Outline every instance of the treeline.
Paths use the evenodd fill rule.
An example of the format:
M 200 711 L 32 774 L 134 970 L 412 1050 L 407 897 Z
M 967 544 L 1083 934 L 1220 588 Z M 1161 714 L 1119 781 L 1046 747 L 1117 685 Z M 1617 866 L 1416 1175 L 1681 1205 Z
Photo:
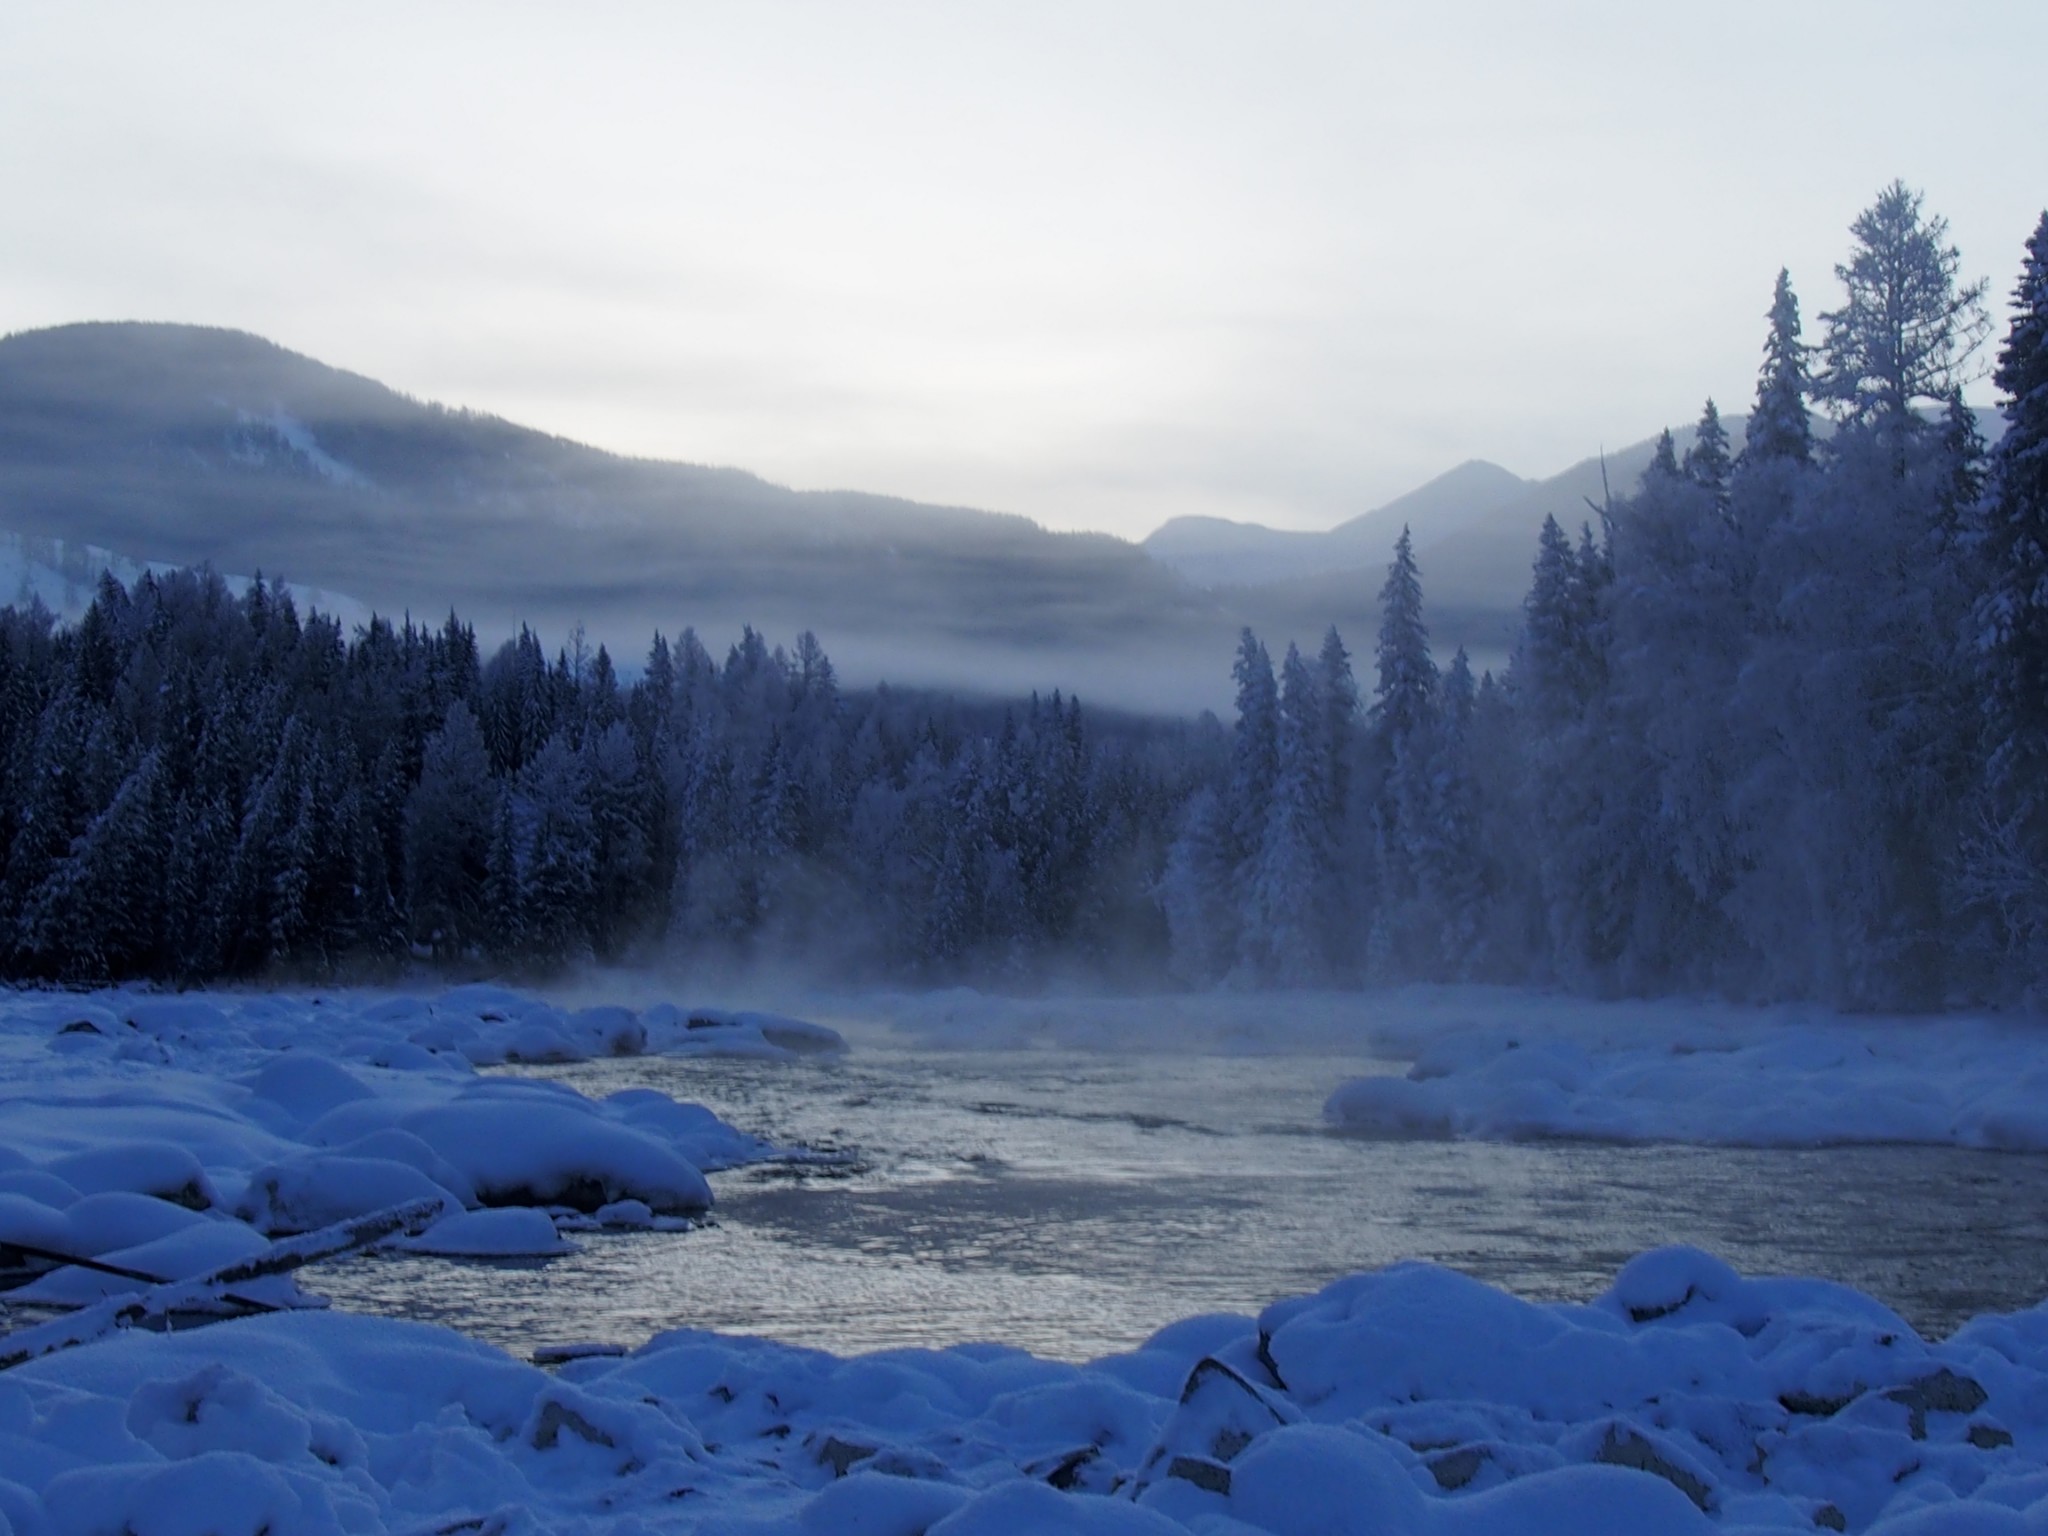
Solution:
M 1431 979 L 1535 980 L 1603 993 L 1707 991 L 1744 998 L 1916 1007 L 2033 995 L 2048 963 L 2048 214 L 2033 236 L 1995 373 L 2007 425 L 1989 450 L 1959 392 L 1990 321 L 1939 221 L 1896 184 L 1861 218 L 1819 346 L 1805 345 L 1789 275 L 1778 276 L 1754 407 L 1738 446 L 1710 400 L 1682 458 L 1668 434 L 1642 484 L 1574 536 L 1545 523 L 1518 647 L 1500 680 L 1430 655 L 1420 574 L 1404 530 L 1388 576 L 1368 692 L 1334 630 L 1313 657 L 1240 644 L 1235 725 L 1100 718 L 1059 695 L 1006 708 L 883 689 L 845 692 L 814 636 L 784 652 L 750 630 L 719 661 L 690 633 L 655 641 L 631 685 L 577 639 L 550 659 L 527 631 L 485 659 L 470 628 L 374 622 L 351 636 L 261 581 L 238 596 L 208 572 L 104 582 L 80 623 L 59 628 L 42 609 L 0 611 L 0 969 L 17 978 L 196 980 L 418 964 L 539 970 L 581 960 L 798 961 L 835 976 L 1026 983 L 1057 972 L 1205 985 L 1311 986 Z
M 750 631 L 717 663 L 689 630 L 673 645 L 656 636 L 641 679 L 622 687 L 608 653 L 573 642 L 550 661 L 528 631 L 482 660 L 472 631 L 452 616 L 439 630 L 377 620 L 348 638 L 327 616 L 300 617 L 282 585 L 256 583 L 239 597 L 207 571 L 105 580 L 79 623 L 59 629 L 43 609 L 0 611 L 0 939 L 9 976 L 74 981 L 137 977 L 183 982 L 280 972 L 315 975 L 416 961 L 536 970 L 580 960 L 803 958 L 846 975 L 1030 977 L 1058 958 L 1101 971 L 1157 966 L 1164 926 L 1146 894 L 1193 762 L 1193 726 L 1125 720 L 1092 730 L 1077 702 L 1056 696 L 1007 710 L 882 689 L 849 698 L 812 635 L 786 653 Z
M 1596 992 L 1708 991 L 1744 998 L 1916 1007 L 2035 994 L 2048 960 L 2048 214 L 2032 238 L 1994 378 L 2005 396 L 2006 431 L 1989 453 L 1959 390 L 1990 321 L 1939 220 L 1896 183 L 1855 223 L 1852 258 L 1836 270 L 1848 297 L 1809 351 L 1788 274 L 1779 275 L 1747 439 L 1736 452 L 1711 400 L 1682 460 L 1668 432 L 1640 487 L 1572 541 L 1554 520 L 1544 525 L 1520 643 L 1504 680 L 1474 679 L 1462 651 L 1441 674 L 1428 650 L 1420 581 L 1404 532 L 1384 591 L 1373 695 L 1364 706 L 1335 633 L 1312 661 L 1290 649 L 1279 672 L 1249 632 L 1237 659 L 1238 709 L 1230 767 L 1192 797 L 1161 882 L 1175 970 L 1190 983 L 1317 984 L 1412 978 L 1541 979 Z M 1816 437 L 1809 401 L 1825 409 L 1828 429 Z

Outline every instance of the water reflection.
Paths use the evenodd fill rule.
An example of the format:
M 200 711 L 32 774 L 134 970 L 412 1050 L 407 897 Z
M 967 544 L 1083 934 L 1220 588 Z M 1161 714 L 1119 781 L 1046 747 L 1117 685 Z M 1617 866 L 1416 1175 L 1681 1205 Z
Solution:
M 957 1054 L 876 1043 L 841 1063 L 603 1061 L 549 1071 L 592 1095 L 641 1084 L 706 1103 L 735 1123 L 785 1142 L 848 1150 L 845 1170 L 746 1169 L 716 1176 L 717 1225 L 693 1233 L 586 1237 L 587 1252 L 534 1271 L 382 1257 L 322 1268 L 313 1279 L 345 1305 L 439 1321 L 527 1353 L 540 1342 L 598 1338 L 628 1343 L 677 1325 L 759 1333 L 842 1351 L 993 1339 L 1076 1360 L 1131 1345 L 1168 1320 L 1203 1311 L 1247 1311 L 1349 1272 L 1407 1258 L 1435 1259 L 1533 1298 L 1582 1298 L 1598 1292 L 1627 1257 L 1657 1243 L 1690 1242 L 1716 1251 L 1748 1273 L 1816 1273 L 1869 1291 L 1937 1335 L 1978 1311 L 2018 1309 L 2048 1295 L 2048 1158 L 1895 1147 L 1782 1151 L 1543 1144 L 1506 1146 L 1352 1141 L 1321 1129 L 1320 1104 L 1332 1086 L 1373 1066 L 1352 1058 L 1077 1057 L 1046 1052 Z

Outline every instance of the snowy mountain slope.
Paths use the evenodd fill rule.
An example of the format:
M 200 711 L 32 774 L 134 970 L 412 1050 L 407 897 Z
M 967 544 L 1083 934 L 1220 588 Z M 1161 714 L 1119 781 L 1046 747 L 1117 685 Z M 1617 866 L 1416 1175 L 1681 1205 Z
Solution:
M 1498 666 L 1513 644 L 1541 520 L 1551 514 L 1574 530 L 1604 495 L 1600 458 L 1534 483 L 1477 459 L 1326 533 L 1292 533 L 1211 519 L 1174 519 L 1140 546 L 1104 535 L 1054 534 L 1025 518 L 846 491 L 793 492 L 738 470 L 627 459 L 479 414 L 424 403 L 243 333 L 184 325 L 80 324 L 0 337 L 0 529 L 19 537 L 120 552 L 128 561 L 268 572 L 386 613 L 440 616 L 454 605 L 490 645 L 528 622 L 553 644 L 581 621 L 629 667 L 653 634 L 694 626 L 718 649 L 748 623 L 780 642 L 814 629 L 848 678 L 1009 693 L 1065 687 L 1097 702 L 1153 712 L 1228 707 L 1230 658 L 1240 626 L 1251 625 L 1278 655 L 1290 640 L 1313 646 L 1334 623 L 1358 651 L 1378 629 L 1378 589 L 1398 527 L 1411 524 L 1438 658 L 1464 644 L 1480 664 Z M 1606 456 L 1606 486 L 1628 495 L 1652 453 L 1648 440 Z M 61 611 L 77 579 L 49 569 L 1 588 L 8 597 L 35 590 Z
M 1092 696 L 1181 707 L 1198 700 L 1170 684 L 1174 656 L 1199 656 L 1203 691 L 1222 673 L 1234 625 L 1214 604 L 1121 539 L 1051 533 L 1022 517 L 926 505 L 852 492 L 792 492 L 736 470 L 625 459 L 481 415 L 426 404 L 240 332 L 171 325 L 88 324 L 15 334 L 0 341 L 0 528 L 123 551 L 135 559 L 271 572 L 356 596 L 384 612 L 444 613 L 452 602 L 489 637 L 526 622 L 556 637 L 580 620 L 627 658 L 639 655 L 654 630 L 694 625 L 719 644 L 748 622 L 782 640 L 815 628 L 850 674 L 1000 689 L 1088 684 Z
M 128 587 L 152 570 L 160 574 L 174 567 L 164 562 L 146 563 L 98 546 L 0 530 L 0 604 L 25 608 L 38 601 L 59 620 L 76 621 L 90 604 L 102 574 L 110 574 Z M 301 614 L 314 609 L 338 620 L 346 633 L 369 621 L 372 610 L 349 595 L 294 583 L 286 583 Z M 238 594 L 246 590 L 253 577 L 225 574 L 223 580 Z

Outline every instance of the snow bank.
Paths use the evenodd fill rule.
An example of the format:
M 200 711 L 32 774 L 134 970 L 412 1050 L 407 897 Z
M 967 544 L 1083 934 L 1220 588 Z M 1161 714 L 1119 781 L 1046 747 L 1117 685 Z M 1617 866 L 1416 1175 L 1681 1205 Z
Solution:
M 683 1226 L 713 1200 L 703 1173 L 776 1154 L 699 1107 L 641 1088 L 594 1101 L 554 1082 L 481 1076 L 476 1066 L 515 1058 L 518 1044 L 546 1043 L 547 1060 L 663 1048 L 689 1015 L 656 1009 L 653 1031 L 638 1013 L 615 1007 L 566 1012 L 528 994 L 476 985 L 425 998 L 340 994 L 151 994 L 115 991 L 84 997 L 0 992 L 0 1273 L 28 1281 L 5 1294 L 13 1304 L 76 1308 L 246 1259 L 274 1240 L 422 1199 L 442 1205 L 447 1217 L 407 1245 L 417 1251 L 461 1258 L 541 1258 L 573 1250 L 554 1226 Z M 273 1306 L 309 1304 L 288 1279 L 271 1279 L 239 1293 Z M 758 1016 L 735 1016 L 753 1041 L 767 1043 L 784 1029 Z M 788 1020 L 788 1039 L 817 1028 Z
M 1867 1297 L 1820 1282 L 1746 1279 L 1705 1254 L 1674 1248 L 1639 1257 L 1590 1305 L 1527 1304 L 1446 1270 L 1413 1264 L 1349 1278 L 1251 1317 L 1209 1317 L 1174 1325 L 1131 1354 L 1071 1366 L 988 1345 L 843 1358 L 750 1339 L 675 1331 L 621 1357 L 572 1351 L 553 1374 L 425 1325 L 301 1311 L 244 1319 L 189 1333 L 122 1335 L 0 1373 L 0 1514 L 16 1532 L 277 1535 L 398 1529 L 657 1530 L 724 1536 L 860 1532 L 1247 1536 L 1533 1536 L 1537 1533 L 2025 1532 L 2048 1526 L 2048 1308 L 1980 1321 L 1932 1345 Z
M 1406 1075 L 1360 1077 L 1337 1088 L 1325 1108 L 1330 1124 L 1359 1135 L 1503 1140 L 1548 1138 L 1786 1147 L 1899 1142 L 2014 1151 L 2048 1151 L 2048 1038 L 2029 1021 L 1976 1019 L 1854 1019 L 1788 1011 L 1757 1013 L 1708 1006 L 1622 1005 L 1514 1013 L 1511 996 L 1486 1009 L 1451 1010 L 1427 1024 L 1408 1018 L 1376 1031 L 1382 1050 L 1413 1062 Z
M 1382 991 L 1008 998 L 960 988 L 919 994 L 812 994 L 805 1005 L 826 1016 L 940 1049 L 1321 1057 L 1331 1060 L 1327 1121 L 1339 1130 L 1370 1137 L 1486 1140 L 1555 1139 L 1787 1147 L 1899 1142 L 2011 1151 L 2048 1151 L 2048 1034 L 2037 1021 L 2015 1018 L 1842 1016 L 1817 1007 L 1747 1008 L 1705 1001 L 1594 1002 L 1523 989 L 1463 986 Z

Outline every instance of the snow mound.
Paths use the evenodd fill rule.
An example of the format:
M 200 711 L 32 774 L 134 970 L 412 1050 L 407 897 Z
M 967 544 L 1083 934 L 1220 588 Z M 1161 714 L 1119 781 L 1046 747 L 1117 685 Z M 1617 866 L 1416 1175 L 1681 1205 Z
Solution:
M 701 1008 L 685 1010 L 663 1003 L 648 1010 L 643 1020 L 649 1042 L 665 1054 L 741 1057 L 776 1060 L 843 1054 L 848 1047 L 842 1034 L 830 1027 L 778 1014 Z
M 1850 1531 L 1882 1536 L 2040 1531 L 2048 1522 L 2048 1308 L 1977 1321 L 1941 1345 L 1921 1340 L 1875 1303 L 1837 1286 L 1745 1277 L 1693 1249 L 1643 1254 L 1591 1305 L 1532 1305 L 1444 1269 L 1412 1264 L 1348 1278 L 1249 1318 L 1191 1318 L 1129 1354 L 1073 1366 L 990 1345 L 843 1358 L 763 1341 L 679 1330 L 629 1353 L 588 1346 L 549 1350 L 550 1373 L 425 1325 L 301 1311 L 248 1318 L 191 1332 L 122 1335 L 0 1373 L 0 1513 L 15 1531 L 314 1532 L 446 1529 L 650 1529 L 721 1536 L 1078 1532 L 1125 1536 L 1549 1536 Z M 529 1210 L 470 1213 L 444 1223 L 443 1237 L 498 1228 L 502 1253 L 517 1222 L 538 1237 L 547 1218 Z
M 469 1179 L 483 1204 L 565 1206 L 588 1213 L 622 1200 L 638 1200 L 661 1215 L 697 1214 L 711 1207 L 711 1191 L 698 1169 L 655 1137 L 611 1119 L 585 1101 L 557 1102 L 551 1094 L 474 1092 L 457 1100 L 408 1115 L 400 1124 Z M 526 1085 L 492 1084 L 501 1090 Z
M 273 1241 L 425 1199 L 447 1214 L 412 1250 L 445 1257 L 545 1259 L 572 1251 L 547 1211 L 592 1213 L 584 1224 L 620 1230 L 688 1229 L 713 1199 L 704 1173 L 778 1154 L 701 1107 L 637 1088 L 594 1101 L 559 1083 L 479 1074 L 475 1062 L 505 1059 L 516 1037 L 559 1041 L 568 1060 L 649 1049 L 649 1030 L 638 1012 L 605 1006 L 567 1013 L 544 1000 L 500 987 L 468 986 L 429 999 L 345 993 L 160 995 L 117 990 L 81 998 L 0 992 L 0 1268 L 22 1304 L 79 1308 L 251 1259 Z M 288 1278 L 271 1277 L 236 1290 L 242 1299 L 291 1307 L 307 1301 Z
M 477 1258 L 544 1258 L 579 1252 L 578 1246 L 561 1238 L 554 1224 L 543 1211 L 519 1208 L 461 1211 L 443 1218 L 418 1236 L 397 1241 L 394 1246 L 413 1252 L 446 1257 Z
M 1910 1143 L 2011 1151 L 2048 1151 L 2048 1066 L 2043 1066 L 2038 1032 L 2022 1023 L 1963 1019 L 1928 1021 L 1747 1015 L 1728 1009 L 1612 1005 L 1560 1015 L 1538 1010 L 1516 1023 L 1484 1012 L 1441 1020 L 1432 1033 L 1410 1026 L 1381 1032 L 1380 1046 L 1413 1062 L 1406 1075 L 1372 1075 L 1341 1084 L 1327 1099 L 1325 1119 L 1343 1133 L 1384 1139 L 1571 1140 L 1809 1147 L 1870 1143 Z

